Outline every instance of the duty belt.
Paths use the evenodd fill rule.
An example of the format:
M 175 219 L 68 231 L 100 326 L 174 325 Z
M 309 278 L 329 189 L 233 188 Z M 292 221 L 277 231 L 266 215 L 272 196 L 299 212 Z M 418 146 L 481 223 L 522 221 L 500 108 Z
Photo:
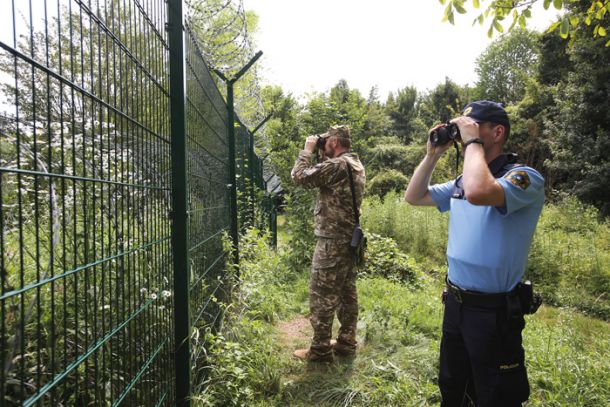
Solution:
M 446 285 L 447 289 L 453 296 L 457 302 L 464 305 L 486 308 L 497 308 L 507 305 L 507 296 L 511 293 L 485 293 L 463 289 L 450 282 L 448 278 L 446 278 Z

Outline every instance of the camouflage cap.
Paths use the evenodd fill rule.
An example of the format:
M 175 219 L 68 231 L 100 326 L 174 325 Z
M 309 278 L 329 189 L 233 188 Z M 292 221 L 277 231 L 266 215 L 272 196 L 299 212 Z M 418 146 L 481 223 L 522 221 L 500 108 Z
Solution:
M 331 126 L 326 133 L 320 135 L 321 138 L 335 137 L 347 139 L 350 139 L 350 130 L 348 126 L 346 125 L 337 125 L 335 126 Z

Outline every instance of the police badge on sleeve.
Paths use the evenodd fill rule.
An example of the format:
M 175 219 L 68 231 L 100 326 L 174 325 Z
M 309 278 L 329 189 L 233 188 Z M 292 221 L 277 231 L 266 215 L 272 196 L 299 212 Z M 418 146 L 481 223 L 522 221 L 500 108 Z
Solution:
M 512 171 L 506 174 L 505 177 L 509 182 L 523 190 L 526 190 L 530 186 L 531 182 L 529 176 L 527 172 L 522 170 L 518 170 L 516 171 Z

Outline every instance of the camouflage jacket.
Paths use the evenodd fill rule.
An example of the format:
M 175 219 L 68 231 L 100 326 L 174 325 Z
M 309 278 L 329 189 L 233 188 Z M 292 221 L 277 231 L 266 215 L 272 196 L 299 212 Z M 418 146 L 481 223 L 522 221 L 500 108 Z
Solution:
M 305 151 L 301 151 L 291 172 L 291 176 L 295 184 L 308 188 L 319 188 L 319 194 L 317 198 L 314 212 L 315 218 L 315 235 L 321 237 L 350 240 L 355 226 L 351 190 L 347 170 L 347 164 L 351 165 L 358 208 L 360 207 L 364 193 L 365 181 L 365 170 L 356 153 L 347 152 L 337 157 L 326 160 L 313 166 L 311 164 L 311 154 Z

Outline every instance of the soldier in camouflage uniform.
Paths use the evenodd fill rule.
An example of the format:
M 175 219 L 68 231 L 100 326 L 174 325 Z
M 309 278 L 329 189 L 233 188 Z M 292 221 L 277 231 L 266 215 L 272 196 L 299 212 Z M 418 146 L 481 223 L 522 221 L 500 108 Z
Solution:
M 294 352 L 294 356 L 300 359 L 314 361 L 333 361 L 333 353 L 344 355 L 354 355 L 356 348 L 356 326 L 358 318 L 358 310 L 356 284 L 356 271 L 349 249 L 350 241 L 355 225 L 351 192 L 347 166 L 351 166 L 358 209 L 364 193 L 365 179 L 364 167 L 355 153 L 351 152 L 350 132 L 348 126 L 332 126 L 322 137 L 327 138 L 322 154 L 325 159 L 312 167 L 311 159 L 316 147 L 317 136 L 308 136 L 304 149 L 299 155 L 291 174 L 293 182 L 306 188 L 320 188 L 315 208 L 315 234 L 318 238 L 313 257 L 310 284 L 310 319 L 314 333 L 310 349 L 301 349 Z M 335 311 L 341 324 L 337 340 L 331 343 L 332 327 Z

